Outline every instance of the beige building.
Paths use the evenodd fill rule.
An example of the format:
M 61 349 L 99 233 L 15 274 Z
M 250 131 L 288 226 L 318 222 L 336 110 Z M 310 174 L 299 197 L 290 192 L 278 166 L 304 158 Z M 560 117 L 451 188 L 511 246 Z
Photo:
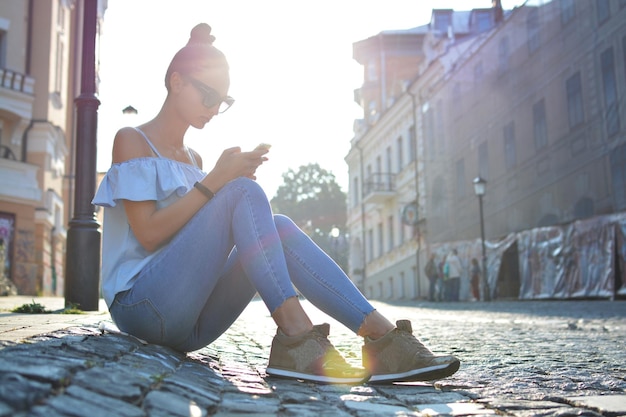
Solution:
M 73 182 L 72 180 L 75 120 L 74 98 L 80 93 L 80 54 L 82 31 L 83 0 L 12 0 L 0 2 L 0 235 L 5 263 L 1 268 L 21 294 L 63 295 L 66 234 L 72 214 Z M 106 0 L 99 0 L 99 22 L 106 8 Z
M 350 176 L 348 225 L 352 239 L 350 268 L 352 278 L 372 298 L 424 298 L 428 284 L 423 272 L 428 252 L 437 244 L 480 239 L 479 205 L 471 184 L 479 176 L 488 181 L 484 202 L 485 231 L 487 239 L 497 240 L 515 232 L 626 210 L 626 104 L 626 0 L 587 2 L 557 0 L 538 2 L 529 1 L 511 11 L 502 11 L 495 0 L 493 8 L 468 11 L 433 10 L 430 24 L 403 32 L 386 32 L 354 44 L 355 59 L 364 66 L 364 85 L 355 97 L 364 109 L 364 118 L 355 122 L 355 133 L 347 160 Z M 423 45 L 418 49 L 403 50 L 405 42 L 393 41 L 399 36 L 412 37 L 412 43 Z M 397 75 L 385 65 L 404 65 L 413 69 Z M 399 57 L 401 64 L 394 63 L 389 57 Z

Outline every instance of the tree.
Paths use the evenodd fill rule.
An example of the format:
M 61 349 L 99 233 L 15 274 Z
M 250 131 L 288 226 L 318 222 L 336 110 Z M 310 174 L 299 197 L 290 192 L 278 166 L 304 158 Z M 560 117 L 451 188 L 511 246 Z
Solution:
M 332 256 L 344 268 L 347 258 L 345 249 L 338 253 L 336 242 L 331 241 L 331 231 L 335 226 L 343 234 L 346 229 L 347 212 L 346 195 L 337 183 L 333 174 L 315 163 L 299 167 L 297 172 L 291 169 L 282 175 L 283 183 L 277 190 L 275 197 L 270 202 L 275 213 L 283 214 L 289 217 L 299 226 L 323 249 Z

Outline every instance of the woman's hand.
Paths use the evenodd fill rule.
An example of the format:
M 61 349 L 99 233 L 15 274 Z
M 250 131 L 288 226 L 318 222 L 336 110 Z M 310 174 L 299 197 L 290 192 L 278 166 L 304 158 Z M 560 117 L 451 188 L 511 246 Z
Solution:
M 233 179 L 240 177 L 246 177 L 252 179 L 256 179 L 255 172 L 258 167 L 269 158 L 263 156 L 269 151 L 266 149 L 259 149 L 248 152 L 242 152 L 240 147 L 235 147 L 224 150 L 222 154 L 217 161 L 213 170 L 214 174 L 223 179 L 225 183 Z

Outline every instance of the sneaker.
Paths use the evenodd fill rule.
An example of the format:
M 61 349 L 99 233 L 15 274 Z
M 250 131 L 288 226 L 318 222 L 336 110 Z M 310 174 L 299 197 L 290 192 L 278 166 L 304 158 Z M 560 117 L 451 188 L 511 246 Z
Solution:
M 447 377 L 455 373 L 460 368 L 460 361 L 455 357 L 450 355 L 442 356 L 435 355 L 418 340 L 413 336 L 410 320 L 398 320 L 396 324 L 396 328 L 381 338 L 374 340 L 366 338 L 362 351 L 363 365 L 372 375 L 369 383 L 383 383 L 417 381 L 429 381 Z
M 312 330 L 304 335 L 290 337 L 278 330 L 272 342 L 271 351 L 266 373 L 271 376 L 298 379 L 327 384 L 360 384 L 366 382 L 369 378 L 369 373 L 364 369 L 351 366 L 346 361 L 330 342 L 327 337 L 329 333 L 329 323 L 314 326 Z

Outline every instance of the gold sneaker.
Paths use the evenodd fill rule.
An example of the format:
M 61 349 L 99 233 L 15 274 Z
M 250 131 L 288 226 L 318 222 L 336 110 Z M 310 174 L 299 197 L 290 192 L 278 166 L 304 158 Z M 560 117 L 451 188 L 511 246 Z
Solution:
M 455 373 L 460 368 L 460 361 L 455 357 L 450 355 L 440 356 L 435 355 L 427 348 L 413 335 L 410 320 L 400 320 L 396 322 L 396 328 L 381 338 L 374 340 L 367 338 L 362 348 L 362 355 L 363 365 L 372 375 L 369 382 L 382 384 L 396 382 L 419 381 L 429 381 L 447 377 Z
M 361 384 L 367 381 L 370 375 L 365 369 L 354 367 L 347 362 L 330 342 L 327 338 L 329 334 L 329 324 L 325 323 L 314 326 L 311 331 L 303 335 L 290 337 L 278 330 L 272 342 L 269 363 L 266 369 L 266 373 L 271 376 L 277 377 L 299 379 L 326 384 Z

